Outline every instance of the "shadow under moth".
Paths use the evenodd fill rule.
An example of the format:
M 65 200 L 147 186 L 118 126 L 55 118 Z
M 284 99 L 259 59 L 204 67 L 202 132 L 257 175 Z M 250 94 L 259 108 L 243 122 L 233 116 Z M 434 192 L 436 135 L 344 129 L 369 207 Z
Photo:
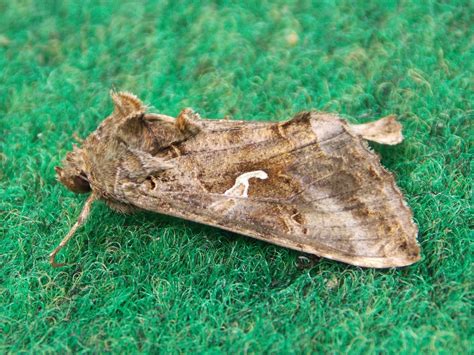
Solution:
M 370 123 L 353 125 L 333 114 L 314 112 L 303 112 L 284 122 L 262 122 L 204 119 L 190 109 L 185 109 L 175 118 L 160 114 L 147 113 L 146 106 L 134 95 L 124 92 L 111 92 L 115 110 L 82 143 L 67 154 L 62 167 L 56 167 L 57 179 L 73 192 L 90 194 L 76 223 L 49 257 L 53 267 L 62 266 L 55 261 L 56 254 L 70 239 L 89 214 L 93 201 L 100 199 L 116 211 L 125 212 L 141 209 L 191 220 L 262 240 L 281 246 L 358 266 L 381 268 L 406 266 L 420 260 L 420 249 L 417 243 L 417 227 L 412 220 L 412 213 L 391 174 L 382 167 L 379 156 L 369 149 L 366 140 L 392 145 L 402 142 L 401 126 L 392 115 Z

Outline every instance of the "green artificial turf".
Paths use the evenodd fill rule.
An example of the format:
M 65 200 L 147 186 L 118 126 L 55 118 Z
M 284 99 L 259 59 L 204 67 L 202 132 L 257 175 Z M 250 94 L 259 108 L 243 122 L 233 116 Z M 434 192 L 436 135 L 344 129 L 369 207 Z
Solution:
M 283 353 L 313 352 L 473 353 L 472 245 L 469 227 L 472 222 L 471 193 L 473 94 L 473 1 L 320 1 L 201 2 L 155 1 L 148 2 L 64 1 L 0 1 L 0 352 L 74 352 L 99 351 Z M 384 270 L 363 269 L 327 260 L 301 258 L 299 253 L 206 226 L 145 212 L 126 216 L 115 213 L 99 202 L 94 206 L 89 220 L 58 258 L 76 265 L 57 269 L 51 268 L 46 257 L 75 222 L 86 197 L 72 194 L 56 181 L 54 170 L 74 142 L 73 133 L 85 138 L 113 108 L 107 92 L 114 88 L 135 92 L 155 111 L 175 116 L 183 107 L 194 107 L 203 117 L 284 120 L 301 110 L 314 109 L 338 113 L 354 122 L 364 122 L 393 113 L 400 116 L 406 140 L 397 147 L 372 146 L 382 155 L 382 163 L 393 172 L 415 215 L 423 259 L 412 267 Z

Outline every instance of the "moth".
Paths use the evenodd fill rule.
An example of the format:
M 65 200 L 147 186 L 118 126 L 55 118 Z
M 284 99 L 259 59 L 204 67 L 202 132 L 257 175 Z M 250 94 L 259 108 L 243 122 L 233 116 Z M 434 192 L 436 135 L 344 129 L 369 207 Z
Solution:
M 420 250 L 417 240 L 417 228 L 411 212 L 392 175 L 382 167 L 379 156 L 370 149 L 366 140 L 391 145 L 402 142 L 401 126 L 392 115 L 367 124 L 350 124 L 336 115 L 311 111 L 299 113 L 289 120 L 282 122 L 267 122 L 203 119 L 191 109 L 183 109 L 176 118 L 147 112 L 147 108 L 135 95 L 125 92 L 111 92 L 115 110 L 79 146 L 74 146 L 56 170 L 58 180 L 73 192 L 90 194 L 76 223 L 50 256 L 52 267 L 62 266 L 55 261 L 56 255 L 85 221 L 94 200 L 102 200 L 114 210 L 126 213 L 141 209 L 182 218 L 227 230 L 288 248 L 363 267 L 383 268 L 407 266 L 419 260 Z

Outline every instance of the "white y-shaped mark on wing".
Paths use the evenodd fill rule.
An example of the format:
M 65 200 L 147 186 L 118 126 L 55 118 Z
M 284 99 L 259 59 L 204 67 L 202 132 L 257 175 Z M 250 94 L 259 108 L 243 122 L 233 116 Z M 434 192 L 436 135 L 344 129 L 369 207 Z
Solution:
M 258 171 L 253 171 L 245 173 L 237 177 L 234 185 L 223 194 L 229 196 L 241 197 L 248 198 L 249 180 L 250 178 L 267 179 L 268 177 L 267 173 L 261 170 L 256 170 Z M 241 190 L 243 186 L 243 191 Z

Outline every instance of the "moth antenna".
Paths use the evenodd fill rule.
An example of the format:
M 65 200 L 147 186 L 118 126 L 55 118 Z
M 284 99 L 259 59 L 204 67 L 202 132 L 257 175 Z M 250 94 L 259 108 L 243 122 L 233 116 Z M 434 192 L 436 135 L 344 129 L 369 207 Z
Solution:
M 65 246 L 75 233 L 78 228 L 83 225 L 89 215 L 91 209 L 92 203 L 96 200 L 96 196 L 93 192 L 88 198 L 85 203 L 81 212 L 77 220 L 70 230 L 67 234 L 59 244 L 49 255 L 49 259 L 51 266 L 55 268 L 65 266 L 65 263 L 56 263 L 55 259 L 58 252 Z

